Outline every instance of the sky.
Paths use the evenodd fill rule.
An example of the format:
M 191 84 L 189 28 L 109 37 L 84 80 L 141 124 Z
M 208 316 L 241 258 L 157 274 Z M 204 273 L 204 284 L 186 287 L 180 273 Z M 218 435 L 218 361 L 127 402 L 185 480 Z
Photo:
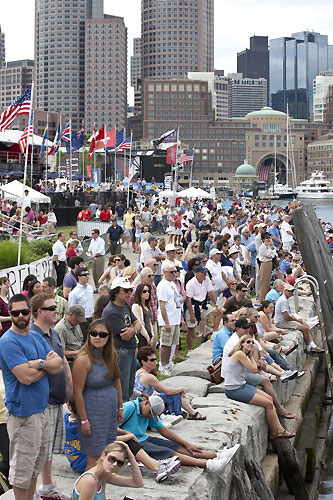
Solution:
M 278 0 L 215 0 L 215 69 L 222 69 L 227 73 L 236 72 L 237 66 L 237 53 L 249 47 L 249 38 L 254 35 L 268 36 L 270 38 L 289 36 L 293 33 L 308 29 L 328 35 L 329 44 L 333 44 L 333 28 L 331 12 L 332 6 L 332 0 Z M 13 0 L 9 2 L 1 0 L 1 15 L 0 19 L 1 29 L 5 34 L 6 40 L 6 61 L 20 59 L 34 59 L 34 0 Z M 128 55 L 132 55 L 132 38 L 140 36 L 140 0 L 104 0 L 104 13 L 124 17 L 128 32 Z M 133 92 L 129 90 L 129 102 L 133 101 Z

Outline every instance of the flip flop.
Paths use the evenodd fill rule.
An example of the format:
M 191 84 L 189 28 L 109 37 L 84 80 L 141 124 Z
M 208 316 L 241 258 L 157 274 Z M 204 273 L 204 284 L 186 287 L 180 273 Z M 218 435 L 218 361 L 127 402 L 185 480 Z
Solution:
M 286 356 L 287 356 L 292 353 L 292 352 L 298 348 L 298 344 L 293 344 L 295 345 L 291 346 L 285 355 Z
M 197 412 L 193 415 L 189 415 L 187 419 L 188 420 L 205 420 L 208 418 L 204 415 L 202 415 L 198 412 Z
M 286 419 L 295 419 L 296 417 L 296 416 L 290 413 L 289 413 L 285 415 L 281 414 L 278 414 L 278 416 L 279 416 Z

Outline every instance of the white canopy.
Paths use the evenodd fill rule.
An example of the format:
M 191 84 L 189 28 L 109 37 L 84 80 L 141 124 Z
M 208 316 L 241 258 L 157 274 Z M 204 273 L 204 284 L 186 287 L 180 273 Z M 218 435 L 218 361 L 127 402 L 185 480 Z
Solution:
M 17 200 L 22 197 L 23 191 L 23 184 L 17 180 L 15 180 L 7 184 L 0 185 L 0 190 L 5 198 L 12 200 Z M 25 187 L 29 192 L 29 197 L 32 202 L 39 203 L 51 203 L 51 199 L 47 196 L 27 186 Z
M 211 196 L 210 194 L 200 188 L 196 188 L 192 187 L 190 188 L 189 188 L 177 193 L 177 196 L 179 196 L 183 198 L 210 198 Z
M 160 199 L 165 198 L 163 197 L 168 198 L 169 198 L 173 197 L 174 193 L 172 190 L 165 190 L 158 192 Z M 177 192 L 176 195 L 177 197 Z
M 21 137 L 23 133 L 23 131 L 15 130 L 7 130 L 3 132 L 0 132 L 0 142 L 10 144 L 17 144 Z M 35 134 L 33 134 L 33 142 L 34 146 L 42 146 L 42 142 L 43 138 Z M 29 144 L 33 143 L 32 142 L 30 136 L 28 140 Z M 52 142 L 51 141 L 47 141 L 49 146 L 51 146 Z

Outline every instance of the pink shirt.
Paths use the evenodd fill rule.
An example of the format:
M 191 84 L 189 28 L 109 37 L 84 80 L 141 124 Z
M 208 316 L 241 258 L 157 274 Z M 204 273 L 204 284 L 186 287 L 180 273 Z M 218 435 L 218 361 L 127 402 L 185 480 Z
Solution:
M 189 281 L 186 286 L 186 293 L 187 297 L 193 298 L 197 301 L 202 302 L 204 301 L 208 292 L 212 291 L 212 284 L 210 278 L 207 276 L 205 280 L 200 284 L 197 279 L 196 277 L 195 277 L 190 280 Z

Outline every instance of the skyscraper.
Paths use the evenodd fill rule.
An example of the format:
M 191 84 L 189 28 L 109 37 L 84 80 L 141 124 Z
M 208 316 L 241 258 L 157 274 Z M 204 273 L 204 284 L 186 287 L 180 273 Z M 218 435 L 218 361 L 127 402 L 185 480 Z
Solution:
M 101 19 L 89 19 L 85 21 L 85 126 L 88 133 L 93 132 L 94 122 L 98 129 L 105 124 L 109 130 L 115 127 L 119 129 L 126 127 L 127 117 L 127 30 L 122 17 L 106 15 Z
M 49 111 L 57 111 L 63 113 L 67 119 L 71 117 L 73 130 L 79 129 L 84 118 L 85 80 L 85 19 L 90 18 L 103 18 L 103 0 L 65 0 L 61 2 L 54 0 L 35 0 L 35 62 L 36 86 L 35 101 L 38 109 Z
M 244 78 L 248 78 L 255 79 L 264 78 L 269 82 L 269 61 L 268 38 L 267 36 L 252 36 L 250 39 L 250 49 L 247 49 L 237 54 L 237 73 L 242 73 Z M 266 89 L 269 90 L 269 83 Z
M 194 0 L 181 2 L 173 0 L 142 0 L 141 14 L 142 52 L 142 78 L 155 78 L 168 80 L 178 78 L 185 78 L 189 71 L 197 71 L 210 72 L 214 70 L 214 0 Z
M 0 28 L 0 68 L 4 67 L 5 65 L 5 35 L 1 30 L 1 25 Z
M 311 118 L 313 111 L 313 81 L 320 71 L 333 68 L 333 46 L 328 44 L 328 37 L 315 32 L 303 31 L 305 32 L 295 33 L 290 37 L 284 37 L 270 40 L 269 63 L 270 74 L 269 78 L 271 103 L 273 108 L 277 110 L 287 112 L 287 103 L 289 107 L 289 113 L 295 118 Z
M 251 112 L 260 110 L 267 105 L 267 81 L 263 78 L 252 79 L 248 78 L 243 78 L 242 74 L 237 73 L 235 74 L 228 74 L 228 117 L 231 118 L 243 117 Z

